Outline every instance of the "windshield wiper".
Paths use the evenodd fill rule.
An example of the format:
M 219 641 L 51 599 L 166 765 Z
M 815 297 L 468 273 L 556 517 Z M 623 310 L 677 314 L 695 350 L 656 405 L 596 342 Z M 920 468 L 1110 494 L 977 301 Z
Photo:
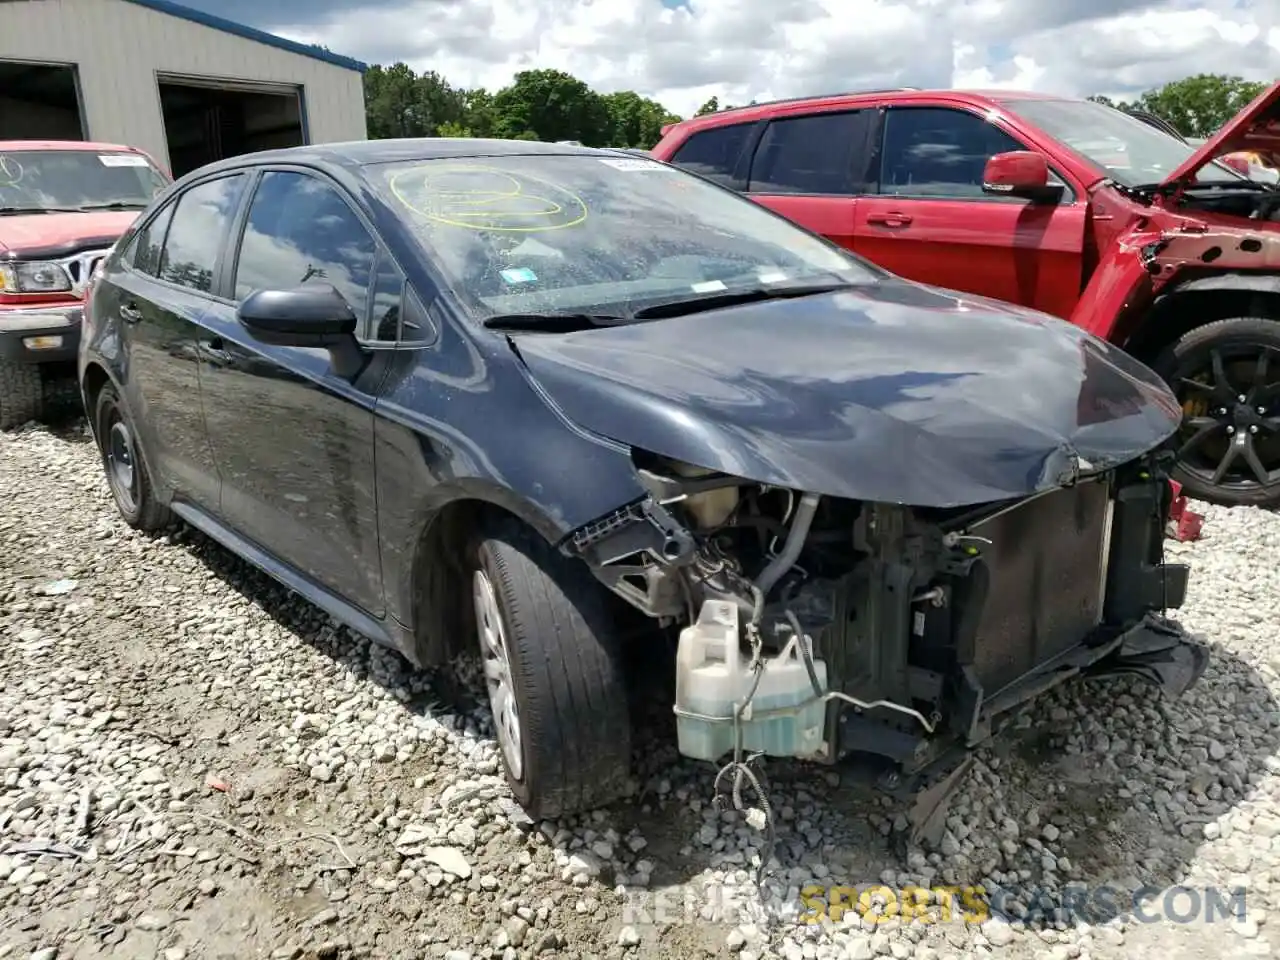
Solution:
M 788 299 L 834 292 L 851 288 L 856 285 L 846 282 L 838 283 L 779 286 L 734 292 L 724 291 L 671 301 L 640 309 L 633 314 L 636 319 L 645 320 L 677 317 L 731 306 L 775 299 Z
M 524 330 L 544 332 L 560 332 L 564 333 L 601 327 L 614 326 L 630 322 L 632 318 L 624 316 L 581 313 L 513 313 L 496 315 L 483 320 L 481 325 L 491 329 L 519 331 Z
M 39 207 L 4 206 L 0 208 L 0 216 L 20 215 L 41 213 L 60 212 L 49 208 Z
M 114 201 L 110 202 L 82 204 L 72 209 L 84 212 L 102 210 L 115 210 L 142 209 L 147 206 L 147 202 L 127 201 Z

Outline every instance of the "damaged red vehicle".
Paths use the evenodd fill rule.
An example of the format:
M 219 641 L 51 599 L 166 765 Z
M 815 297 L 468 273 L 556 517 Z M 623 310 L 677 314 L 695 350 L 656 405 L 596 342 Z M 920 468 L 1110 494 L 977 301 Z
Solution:
M 1042 309 L 1116 343 L 1158 371 L 1175 390 L 1184 412 L 1183 427 L 1170 444 L 1178 453 L 1174 475 L 1193 497 L 1229 505 L 1280 505 L 1280 192 L 1275 184 L 1244 176 L 1222 158 L 1248 150 L 1273 167 L 1280 154 L 1280 82 L 1265 92 L 1198 148 L 1154 125 L 1095 102 L 1029 93 L 900 89 L 791 100 L 721 111 L 668 127 L 653 154 L 732 188 L 906 278 Z
M 139 213 L 170 180 L 147 154 L 133 147 L 107 143 L 26 140 L 0 142 L 0 430 L 16 426 L 43 414 L 47 380 L 74 379 L 85 291 L 92 272 Z

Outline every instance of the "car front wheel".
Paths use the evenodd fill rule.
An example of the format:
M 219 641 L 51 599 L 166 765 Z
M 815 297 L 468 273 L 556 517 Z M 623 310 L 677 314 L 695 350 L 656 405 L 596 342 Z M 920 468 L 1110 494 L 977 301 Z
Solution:
M 1280 506 L 1280 322 L 1260 317 L 1241 317 L 1221 320 L 1191 330 L 1166 349 L 1153 365 L 1172 387 L 1183 409 L 1183 423 L 1172 443 L 1178 454 L 1173 474 L 1190 496 L 1220 505 Z
M 541 819 L 558 817 L 606 805 L 627 793 L 630 762 L 630 725 L 620 643 L 604 590 L 583 565 L 562 556 L 534 532 L 513 521 L 495 524 L 475 545 L 470 582 L 479 650 L 498 743 L 511 790 L 529 815 Z

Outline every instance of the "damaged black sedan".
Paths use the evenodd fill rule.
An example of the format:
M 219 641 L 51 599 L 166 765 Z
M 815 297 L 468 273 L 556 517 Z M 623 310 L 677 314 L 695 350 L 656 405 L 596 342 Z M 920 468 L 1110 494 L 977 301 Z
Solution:
M 531 815 L 555 816 L 607 803 L 627 792 L 631 749 L 623 653 L 639 643 L 671 661 L 680 751 L 709 762 L 756 753 L 825 762 L 878 757 L 892 784 L 942 785 L 1010 709 L 1080 673 L 1133 673 L 1180 693 L 1204 672 L 1206 654 L 1163 615 L 1183 602 L 1189 571 L 1161 557 L 1170 496 L 1161 451 L 1182 420 L 1177 403 L 1156 375 L 1106 343 L 1045 315 L 903 281 L 716 184 L 647 158 L 556 143 L 406 140 L 297 148 L 238 157 L 193 171 L 158 198 L 116 246 L 92 284 L 80 355 L 80 381 L 111 491 L 126 522 L 149 530 L 180 517 L 311 600 L 336 620 L 424 665 L 446 666 L 458 652 L 479 652 L 509 782 Z

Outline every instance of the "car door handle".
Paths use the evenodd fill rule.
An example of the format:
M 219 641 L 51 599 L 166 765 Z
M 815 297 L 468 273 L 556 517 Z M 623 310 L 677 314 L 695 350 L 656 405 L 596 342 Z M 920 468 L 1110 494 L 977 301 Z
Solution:
M 121 318 L 128 323 L 136 323 L 142 320 L 142 316 L 141 312 L 135 303 L 131 303 L 122 304 L 119 308 L 119 313 Z
M 895 212 L 880 214 L 869 214 L 867 217 L 867 223 L 895 228 L 909 226 L 912 221 L 911 215 Z

